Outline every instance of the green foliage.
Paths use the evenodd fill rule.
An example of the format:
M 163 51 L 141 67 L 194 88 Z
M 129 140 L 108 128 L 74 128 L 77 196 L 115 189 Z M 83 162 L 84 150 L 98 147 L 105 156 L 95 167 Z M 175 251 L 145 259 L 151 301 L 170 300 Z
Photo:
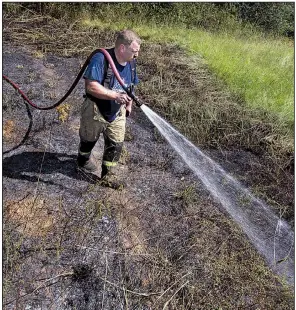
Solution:
M 293 75 L 294 69 L 294 56 L 293 47 L 281 40 L 265 39 L 253 37 L 249 39 L 233 37 L 226 35 L 217 35 L 199 32 L 199 40 L 194 40 L 192 35 L 190 48 L 194 51 L 202 54 L 217 75 L 225 81 L 235 93 L 239 94 L 248 104 L 254 108 L 262 108 L 272 113 L 279 115 L 281 123 L 288 123 L 291 131 L 293 127 L 294 117 L 293 109 L 294 95 Z
M 273 32 L 280 35 L 290 36 L 293 37 L 294 35 L 294 3 L 266 2 L 242 2 L 240 3 L 235 3 L 234 5 L 237 9 L 238 17 L 243 21 L 247 21 L 259 27 L 263 30 L 269 32 Z
M 85 3 L 81 2 L 61 3 L 51 2 L 17 3 L 7 3 L 3 4 L 4 13 L 16 14 L 22 11 L 28 11 L 40 14 L 52 16 L 56 18 L 73 18 L 83 15 L 88 15 L 92 18 L 96 18 L 106 22 L 113 18 L 124 20 L 128 23 L 136 24 L 143 21 L 154 23 L 157 25 L 181 25 L 187 28 L 201 28 L 210 31 L 225 31 L 230 32 L 237 28 L 240 23 L 245 27 L 251 25 L 257 27 L 267 32 L 271 32 L 279 35 L 294 36 L 294 3 L 266 3 L 256 2 L 248 3 L 244 2 L 234 3 L 208 3 L 198 2 L 188 3 L 184 2 L 162 3 L 145 3 L 133 2 L 113 3 L 89 2 Z

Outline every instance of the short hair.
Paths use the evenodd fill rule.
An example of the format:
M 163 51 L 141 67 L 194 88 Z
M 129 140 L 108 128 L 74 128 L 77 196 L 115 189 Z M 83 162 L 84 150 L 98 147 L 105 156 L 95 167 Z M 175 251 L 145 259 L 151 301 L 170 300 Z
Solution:
M 128 46 L 134 41 L 135 41 L 139 44 L 141 44 L 141 40 L 137 34 L 134 31 L 126 29 L 119 32 L 117 34 L 115 42 L 115 47 L 119 47 L 122 44 Z

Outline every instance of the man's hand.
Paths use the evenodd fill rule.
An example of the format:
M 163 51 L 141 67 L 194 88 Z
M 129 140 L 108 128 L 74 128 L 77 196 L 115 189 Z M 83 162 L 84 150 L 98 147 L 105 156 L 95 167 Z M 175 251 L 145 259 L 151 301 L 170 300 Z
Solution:
M 87 92 L 88 93 L 95 97 L 100 99 L 111 100 L 115 100 L 118 104 L 125 105 L 130 105 L 132 104 L 132 100 L 127 94 L 123 92 L 119 93 L 106 88 L 98 83 L 97 81 L 93 81 L 85 79 L 86 90 Z
M 117 93 L 116 96 L 115 100 L 120 104 L 125 105 L 123 104 L 128 105 L 131 100 L 131 98 L 125 93 Z

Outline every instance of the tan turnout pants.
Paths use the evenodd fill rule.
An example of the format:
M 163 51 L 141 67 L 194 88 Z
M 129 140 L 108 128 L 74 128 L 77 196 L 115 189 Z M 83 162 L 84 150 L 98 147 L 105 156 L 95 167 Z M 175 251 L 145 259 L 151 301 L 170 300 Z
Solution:
M 99 138 L 101 133 L 103 133 L 105 143 L 103 159 L 103 164 L 110 167 L 116 165 L 119 159 L 121 152 L 125 134 L 126 116 L 126 111 L 124 106 L 122 106 L 115 120 L 110 123 L 104 119 L 99 110 L 95 102 L 86 97 L 81 110 L 80 128 L 79 133 L 81 141 L 90 142 L 96 142 Z

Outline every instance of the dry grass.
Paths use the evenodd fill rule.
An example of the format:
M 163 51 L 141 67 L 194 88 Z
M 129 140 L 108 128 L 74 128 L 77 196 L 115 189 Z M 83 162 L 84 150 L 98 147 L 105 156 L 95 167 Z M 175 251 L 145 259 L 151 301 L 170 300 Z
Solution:
M 103 46 L 112 46 L 114 39 L 114 33 L 101 32 L 94 29 L 81 30 L 76 20 L 69 27 L 69 22 L 62 19 L 55 19 L 49 16 L 39 16 L 34 19 L 28 18 L 5 18 L 4 27 L 3 29 L 4 41 L 25 44 L 30 47 L 30 49 L 34 55 L 45 55 L 49 53 L 54 53 L 55 55 L 67 57 L 76 56 L 86 56 L 96 48 Z
M 13 120 L 6 120 L 8 121 L 4 121 L 3 128 L 3 135 L 4 141 L 6 141 L 10 142 L 15 141 L 16 135 L 16 131 L 15 124 Z
M 41 237 L 53 232 L 54 218 L 47 209 L 47 205 L 44 199 L 32 198 L 26 198 L 21 202 L 8 202 L 6 208 L 7 216 L 6 220 L 14 223 L 17 227 L 17 231 L 23 235 L 27 237 Z

